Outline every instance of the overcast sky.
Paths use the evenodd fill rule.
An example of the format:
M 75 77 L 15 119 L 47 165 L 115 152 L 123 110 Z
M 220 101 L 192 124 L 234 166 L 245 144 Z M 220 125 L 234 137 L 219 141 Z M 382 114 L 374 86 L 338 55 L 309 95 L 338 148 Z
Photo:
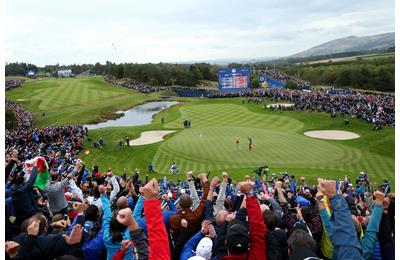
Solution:
M 394 0 L 253 0 L 249 1 L 219 0 L 162 0 L 158 1 L 146 0 L 80 0 L 57 1 L 51 0 L 5 0 L 6 27 L 6 62 L 22 61 L 32 63 L 42 66 L 47 64 L 104 63 L 108 60 L 115 62 L 160 62 L 185 61 L 236 58 L 246 58 L 287 56 L 330 40 L 351 35 L 362 36 L 394 31 Z

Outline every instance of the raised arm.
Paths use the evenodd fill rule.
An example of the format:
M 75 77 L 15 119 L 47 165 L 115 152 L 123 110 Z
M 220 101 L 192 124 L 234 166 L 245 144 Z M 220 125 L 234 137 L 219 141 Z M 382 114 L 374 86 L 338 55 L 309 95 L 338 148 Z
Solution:
M 260 206 L 258 202 L 252 193 L 254 183 L 245 181 L 238 184 L 239 188 L 242 193 L 246 194 L 246 206 L 249 222 L 250 231 L 249 229 L 250 237 L 250 248 L 248 252 L 248 259 L 266 259 L 266 231 L 267 231 L 261 212 Z
M 193 210 L 197 209 L 200 203 L 200 200 L 197 193 L 194 182 L 193 181 L 192 176 L 193 172 L 192 171 L 188 171 L 186 175 L 187 175 L 187 180 L 189 187 L 190 192 L 190 196 L 192 200 Z
M 109 177 L 109 181 L 111 182 L 113 189 L 111 192 L 110 197 L 110 201 L 112 202 L 117 194 L 119 193 L 120 189 L 120 187 L 115 177 L 112 172 L 108 172 L 107 175 Z
M 103 213 L 103 221 L 102 225 L 103 229 L 103 237 L 105 238 L 110 236 L 110 224 L 112 217 L 112 212 L 110 207 L 110 203 L 107 197 L 106 192 L 106 188 L 102 185 L 101 184 L 98 188 L 101 194 L 101 198 Z
M 146 222 L 148 229 L 148 235 L 150 251 L 149 259 L 153 259 L 168 260 L 171 258 L 170 253 L 169 242 L 167 232 L 164 224 L 162 215 L 161 210 L 161 203 L 158 199 L 159 194 L 160 190 L 157 180 L 153 178 L 148 184 L 141 189 L 143 193 L 144 200 L 144 210 L 146 218 Z
M 372 211 L 372 213 L 367 227 L 365 231 L 364 235 L 360 240 L 361 243 L 363 248 L 363 256 L 365 259 L 369 259 L 372 257 L 376 242 L 378 238 L 377 236 L 379 232 L 379 228 L 382 216 L 383 210 L 383 203 L 385 196 L 382 192 L 378 191 L 374 193 L 375 197 L 375 205 Z
M 223 179 L 223 180 L 220 185 L 219 190 L 218 196 L 216 202 L 215 208 L 214 209 L 214 213 L 216 214 L 222 209 L 224 205 L 224 201 L 226 197 L 226 190 L 228 179 L 228 174 L 225 172 L 222 173 Z
M 27 182 L 21 189 L 21 191 L 26 192 L 30 191 L 31 190 L 32 190 L 34 184 L 37 176 L 37 168 L 35 167 L 33 167 L 30 177 Z
M 117 217 L 117 221 L 122 224 L 128 227 L 130 233 L 130 237 L 134 244 L 134 246 L 138 255 L 138 259 L 149 259 L 149 244 L 146 236 L 142 228 L 140 228 L 138 224 L 132 216 L 132 212 L 130 208 L 126 208 L 119 211 Z M 123 241 L 121 248 L 121 251 L 118 252 L 118 254 L 124 256 L 124 252 L 128 249 L 130 245 L 130 241 Z
M 332 236 L 332 240 L 334 245 L 334 253 L 337 257 L 337 259 L 363 259 L 362 257 L 361 246 L 356 235 L 355 227 L 352 220 L 350 211 L 346 201 L 342 195 L 336 194 L 336 182 L 332 180 L 326 180 L 318 179 L 319 185 L 319 189 L 329 198 L 333 213 L 331 217 Z
M 202 218 L 204 211 L 207 197 L 210 189 L 210 185 L 207 179 L 207 175 L 204 173 L 202 173 L 198 175 L 199 178 L 203 184 L 203 193 L 199 207 L 195 210 L 194 209 L 193 214 L 197 219 Z

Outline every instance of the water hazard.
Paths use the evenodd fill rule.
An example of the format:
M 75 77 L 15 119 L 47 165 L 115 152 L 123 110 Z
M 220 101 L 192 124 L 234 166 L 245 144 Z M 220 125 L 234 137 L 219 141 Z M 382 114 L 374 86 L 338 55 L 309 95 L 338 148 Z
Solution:
M 119 127 L 134 126 L 145 125 L 151 123 L 153 116 L 161 111 L 179 103 L 180 102 L 174 101 L 162 101 L 158 102 L 150 102 L 140 105 L 134 107 L 125 111 L 117 111 L 116 113 L 124 114 L 121 118 L 113 119 L 103 122 L 97 124 L 85 125 L 89 130 L 102 128 L 109 127 Z

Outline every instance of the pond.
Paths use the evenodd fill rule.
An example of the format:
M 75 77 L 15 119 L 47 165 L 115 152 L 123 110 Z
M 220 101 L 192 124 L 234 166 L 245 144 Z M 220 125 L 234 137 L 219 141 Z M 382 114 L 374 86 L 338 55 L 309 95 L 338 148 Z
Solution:
M 119 118 L 110 120 L 96 124 L 84 125 L 86 127 L 90 130 L 92 129 L 96 129 L 108 127 L 116 127 L 137 126 L 149 124 L 152 122 L 153 116 L 161 111 L 179 103 L 180 102 L 174 101 L 161 101 L 159 102 L 150 102 L 140 105 L 134 107 L 125 111 L 118 111 L 115 113 L 123 114 L 123 116 Z

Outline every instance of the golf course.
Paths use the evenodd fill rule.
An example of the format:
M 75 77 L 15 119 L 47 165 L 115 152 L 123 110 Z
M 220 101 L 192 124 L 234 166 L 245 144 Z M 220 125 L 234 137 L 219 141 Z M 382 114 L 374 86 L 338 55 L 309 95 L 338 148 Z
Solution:
M 331 118 L 329 114 L 305 111 L 273 111 L 263 107 L 267 104 L 272 104 L 276 101 L 268 99 L 262 103 L 244 102 L 242 98 L 211 99 L 204 98 L 162 98 L 163 93 L 153 93 L 146 95 L 136 91 L 107 83 L 100 77 L 80 77 L 71 79 L 45 79 L 26 82 L 22 87 L 6 92 L 6 98 L 15 101 L 34 114 L 35 126 L 42 127 L 53 125 L 95 123 L 120 116 L 114 112 L 128 109 L 143 103 L 153 101 L 179 101 L 179 103 L 155 115 L 152 122 L 143 126 L 121 127 L 109 127 L 88 131 L 92 140 L 103 139 L 105 144 L 102 148 L 93 148 L 93 143 L 86 139 L 84 143 L 86 152 L 79 157 L 90 167 L 97 162 L 102 173 L 111 168 L 115 174 L 132 173 L 136 167 L 146 173 L 149 162 L 153 164 L 157 179 L 169 174 L 170 165 L 175 162 L 180 171 L 177 176 L 169 176 L 175 179 L 184 179 L 185 172 L 191 170 L 195 172 L 205 171 L 215 175 L 225 171 L 231 174 L 232 178 L 254 174 L 253 169 L 263 165 L 268 165 L 272 173 L 280 174 L 286 171 L 291 175 L 302 175 L 314 181 L 319 177 L 344 179 L 345 174 L 354 180 L 362 170 L 367 173 L 373 181 L 373 185 L 380 184 L 384 178 L 394 184 L 395 152 L 395 132 L 393 127 L 386 127 L 378 131 L 372 131 L 372 125 L 358 119 L 345 116 L 351 122 L 345 126 L 343 117 Z M 119 140 L 139 138 L 142 132 L 151 130 L 175 131 L 167 134 L 162 141 L 150 144 L 134 146 L 118 145 Z M 359 138 L 348 140 L 327 140 L 305 136 L 304 132 L 313 130 L 342 130 L 357 134 Z M 191 128 L 184 128 L 182 122 L 186 119 L 191 121 Z M 249 136 L 253 142 L 253 149 L 249 152 L 248 143 Z M 236 137 L 241 141 L 239 147 L 235 143 Z

